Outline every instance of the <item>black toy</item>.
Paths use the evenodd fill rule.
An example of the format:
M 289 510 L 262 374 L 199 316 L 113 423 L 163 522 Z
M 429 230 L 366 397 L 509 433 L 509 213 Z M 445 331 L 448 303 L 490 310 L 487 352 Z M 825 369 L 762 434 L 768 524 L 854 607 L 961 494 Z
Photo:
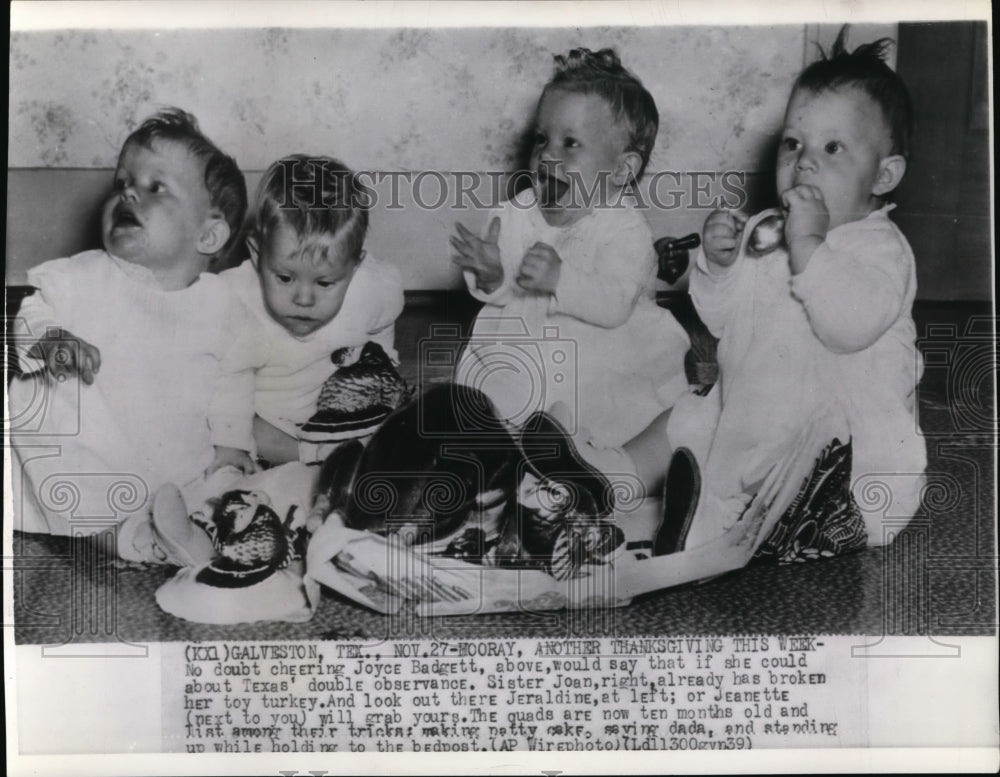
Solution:
M 365 447 L 355 440 L 342 445 L 327 458 L 320 473 L 317 502 L 326 513 L 336 510 L 348 528 L 396 536 L 409 546 L 423 546 L 428 552 L 492 566 L 543 569 L 559 579 L 577 576 L 586 564 L 603 563 L 624 541 L 624 535 L 613 522 L 614 499 L 607 479 L 580 459 L 569 437 L 555 421 L 542 412 L 531 416 L 523 429 L 513 434 L 500 420 L 490 400 L 477 389 L 454 384 L 434 386 L 390 416 Z M 500 514 L 493 522 L 483 520 L 484 516 Z

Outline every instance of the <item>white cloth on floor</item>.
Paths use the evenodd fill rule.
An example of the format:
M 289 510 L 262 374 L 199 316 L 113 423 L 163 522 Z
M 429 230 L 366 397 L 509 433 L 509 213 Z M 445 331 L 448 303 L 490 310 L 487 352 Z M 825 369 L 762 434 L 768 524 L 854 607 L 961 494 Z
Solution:
M 156 601 L 164 611 L 193 622 L 220 624 L 251 623 L 261 621 L 300 622 L 310 620 L 320 602 L 320 592 L 304 585 L 305 559 L 297 558 L 259 582 L 243 587 L 219 587 L 198 580 L 198 576 L 209 564 L 183 568 L 156 591 Z M 226 490 L 241 490 L 261 492 L 266 495 L 271 506 L 282 521 L 290 516 L 289 531 L 296 531 L 305 524 L 320 468 L 293 462 L 225 483 Z M 189 504 L 190 512 L 201 511 L 203 520 L 210 518 L 211 505 Z

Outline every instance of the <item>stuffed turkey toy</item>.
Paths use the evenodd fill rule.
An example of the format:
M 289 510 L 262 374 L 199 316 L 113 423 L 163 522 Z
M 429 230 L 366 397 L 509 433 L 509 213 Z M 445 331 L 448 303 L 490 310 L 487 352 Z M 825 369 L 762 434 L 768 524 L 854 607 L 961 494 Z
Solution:
M 407 401 L 412 393 L 381 346 L 369 340 L 358 353 L 358 348 L 343 348 L 334 352 L 330 359 L 339 367 L 326 381 L 319 396 L 316 413 L 301 427 L 300 439 L 303 443 L 319 446 L 370 436 L 392 411 Z
M 293 533 L 290 528 L 295 508 L 291 508 L 283 521 L 273 509 L 266 494 L 258 491 L 233 490 L 225 493 L 219 500 L 212 514 L 211 521 L 203 526 L 211 538 L 218 555 L 212 562 L 198 573 L 196 581 L 220 588 L 234 588 L 250 586 L 267 578 L 276 570 L 284 568 L 295 558 L 301 557 L 304 553 L 302 529 Z
M 319 598 L 311 596 L 304 583 L 305 557 L 309 536 L 305 528 L 306 508 L 316 483 L 317 469 L 297 461 L 243 476 L 223 494 L 196 505 L 190 514 L 178 489 L 174 488 L 176 499 L 158 499 L 154 505 L 153 523 L 173 528 L 180 522 L 201 526 L 211 541 L 211 551 L 204 557 L 185 564 L 156 591 L 156 602 L 166 613 L 198 623 L 232 624 L 274 620 L 300 623 L 312 617 Z

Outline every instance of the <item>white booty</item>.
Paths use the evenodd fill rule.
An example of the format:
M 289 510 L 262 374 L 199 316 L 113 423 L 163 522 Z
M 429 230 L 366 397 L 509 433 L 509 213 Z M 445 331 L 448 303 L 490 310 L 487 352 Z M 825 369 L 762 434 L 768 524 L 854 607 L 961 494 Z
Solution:
M 623 481 L 634 481 L 638 487 L 637 469 L 632 458 L 623 447 L 606 447 L 597 442 L 586 427 L 575 427 L 572 411 L 566 403 L 559 401 L 552 404 L 546 412 L 568 432 L 581 457 L 615 484 L 617 477 Z
M 212 560 L 216 554 L 211 540 L 202 528 L 189 518 L 181 491 L 172 484 L 165 484 L 155 493 L 152 511 L 152 520 L 153 534 L 158 546 L 166 552 L 168 562 L 181 566 L 197 566 Z
M 575 416 L 572 410 L 568 404 L 562 401 L 557 401 L 552 403 L 546 411 L 546 413 L 562 426 L 564 430 L 573 435 L 576 429 L 575 424 Z

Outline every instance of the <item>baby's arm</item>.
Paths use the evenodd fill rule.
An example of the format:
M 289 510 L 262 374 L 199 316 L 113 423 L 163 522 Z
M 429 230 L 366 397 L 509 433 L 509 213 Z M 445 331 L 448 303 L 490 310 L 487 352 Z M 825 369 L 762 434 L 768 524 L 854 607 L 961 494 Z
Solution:
M 817 187 L 809 185 L 798 185 L 783 192 L 781 196 L 787 215 L 785 226 L 785 235 L 789 253 L 789 264 L 792 275 L 798 275 L 806 269 L 814 253 L 824 241 L 829 228 L 830 218 L 823 194 Z
M 379 344 L 394 363 L 398 364 L 398 354 L 395 347 L 395 323 L 403 310 L 405 300 L 401 278 L 397 269 L 390 265 L 380 263 L 375 280 L 377 287 L 372 292 L 371 297 L 366 306 L 368 317 L 367 325 L 368 339 Z
M 99 370 L 101 361 L 99 349 L 62 328 L 50 329 L 46 336 L 34 344 L 28 351 L 28 357 L 42 360 L 49 375 L 60 381 L 77 375 L 85 385 L 93 384 L 95 375 Z
M 709 271 L 715 274 L 723 274 L 737 259 L 739 246 L 747 219 L 745 215 L 737 211 L 715 210 L 707 217 L 703 230 L 703 245 L 705 257 Z
M 747 220 L 746 215 L 735 211 L 717 210 L 712 212 L 706 220 L 703 230 L 702 247 L 697 256 L 691 271 L 689 283 L 690 296 L 699 315 L 711 333 L 720 338 L 741 295 L 746 293 L 741 282 L 741 265 L 737 263 L 742 236 Z
M 888 221 L 874 220 L 865 222 L 847 233 L 836 231 L 813 253 L 806 269 L 792 279 L 792 293 L 802 302 L 814 332 L 823 344 L 834 352 L 847 353 L 866 349 L 882 337 L 900 316 L 912 281 L 912 261 L 908 248 Z
M 450 237 L 450 243 L 456 252 L 453 256 L 453 262 L 463 270 L 467 277 L 471 276 L 470 290 L 478 291 L 485 295 L 491 295 L 501 287 L 505 279 L 505 275 L 499 248 L 501 221 L 499 217 L 494 217 L 491 221 L 484 238 L 480 239 L 461 224 L 456 222 L 457 235 Z
M 257 352 L 251 315 L 235 297 L 231 302 L 230 314 L 225 331 L 232 334 L 232 338 L 221 358 L 219 372 L 209 406 L 208 419 L 215 455 L 205 474 L 209 474 L 224 466 L 235 466 L 247 475 L 257 470 L 250 453 L 254 448 L 253 429 L 254 411 L 255 375 L 260 359 Z
M 560 313 L 605 328 L 615 328 L 622 325 L 629 319 L 650 277 L 655 260 L 651 237 L 647 229 L 635 228 L 610 236 L 606 243 L 594 249 L 598 257 L 595 270 L 585 269 L 573 262 L 560 260 L 555 289 L 549 305 L 549 314 Z M 537 253 L 538 243 L 527 254 Z M 547 245 L 543 247 L 555 254 Z
M 234 467 L 245 474 L 252 474 L 257 471 L 257 466 L 247 451 L 236 448 L 216 445 L 212 462 L 205 472 L 206 476 L 210 475 L 219 469 L 228 466 Z
M 85 385 L 92 384 L 101 364 L 101 355 L 98 348 L 58 325 L 56 312 L 48 301 L 43 288 L 38 288 L 35 293 L 24 299 L 18 314 L 19 324 L 17 339 L 20 353 L 29 359 L 39 360 L 41 364 L 34 369 L 43 369 L 46 374 L 59 381 L 78 375 Z M 25 374 L 34 371 L 23 358 L 20 367 Z

